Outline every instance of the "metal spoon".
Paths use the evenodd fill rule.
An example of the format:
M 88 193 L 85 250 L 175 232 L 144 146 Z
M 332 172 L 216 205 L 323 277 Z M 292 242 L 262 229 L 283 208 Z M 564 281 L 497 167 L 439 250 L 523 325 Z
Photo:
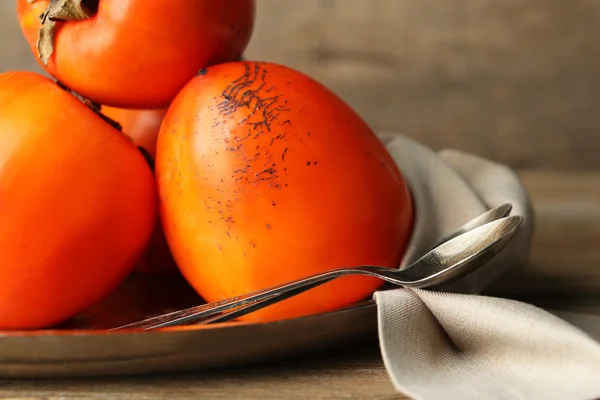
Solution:
M 392 268 L 373 266 L 365 266 L 337 269 L 253 293 L 178 311 L 115 328 L 114 330 L 129 329 L 141 329 L 145 330 L 187 324 L 221 322 L 235 318 L 304 292 L 338 277 L 350 275 L 364 275 L 373 276 L 399 286 L 412 287 L 431 287 L 460 277 L 480 267 L 501 250 L 511 237 L 515 234 L 523 219 L 521 216 L 510 216 L 485 224 L 453 238 L 430 251 L 406 269 L 400 270 Z M 224 315 L 217 315 L 229 310 L 234 310 Z
M 499 219 L 508 216 L 512 210 L 512 206 L 510 203 L 506 203 L 494 208 L 489 210 L 471 220 L 465 224 L 449 235 L 440 240 L 434 247 L 436 247 L 464 233 L 474 229 L 485 224 Z
M 461 277 L 479 268 L 502 249 L 514 232 L 502 240 L 494 242 L 490 248 L 474 255 L 471 259 L 465 260 L 465 264 L 460 265 L 456 263 L 456 268 L 463 268 L 450 271 L 449 269 L 445 277 L 438 276 L 440 282 L 435 282 L 423 284 L 416 283 L 412 284 L 400 284 L 392 281 L 383 276 L 379 276 L 376 272 L 362 274 L 367 275 L 375 276 L 381 279 L 399 286 L 410 287 L 430 287 L 449 282 L 453 280 Z M 230 321 L 231 320 L 261 309 L 314 288 L 338 277 L 338 276 L 308 284 L 293 290 L 274 295 L 261 301 L 247 303 L 237 308 L 222 313 L 218 315 L 205 317 L 194 323 L 196 325 Z M 419 267 L 417 263 L 424 262 L 420 267 L 425 266 L 425 256 L 415 262 L 406 268 L 414 271 L 412 267 Z M 441 256 L 440 252 L 434 250 L 440 250 L 439 244 L 429 255 L 437 254 Z M 350 271 L 346 274 L 357 274 L 356 271 Z M 432 264 L 428 264 L 433 269 L 437 268 Z M 368 267 L 358 267 L 363 270 Z M 430 259 L 433 264 L 435 259 Z M 370 267 L 373 268 L 382 268 L 380 267 Z M 489 217 L 494 214 L 488 214 Z M 484 222 L 481 218 L 479 221 Z
M 274 295 L 261 301 L 246 304 L 234 309 L 226 311 L 213 317 L 207 317 L 194 323 L 197 325 L 221 322 L 225 322 L 253 312 L 301 293 L 299 290 L 286 292 Z M 491 222 L 498 220 L 509 215 L 512 210 L 512 204 L 506 203 L 489 210 L 471 220 L 460 227 L 455 231 L 439 241 L 432 249 L 450 240 L 467 232 Z M 322 281 L 318 281 L 313 284 L 308 284 L 302 287 L 302 293 L 309 290 L 336 278 L 332 278 Z

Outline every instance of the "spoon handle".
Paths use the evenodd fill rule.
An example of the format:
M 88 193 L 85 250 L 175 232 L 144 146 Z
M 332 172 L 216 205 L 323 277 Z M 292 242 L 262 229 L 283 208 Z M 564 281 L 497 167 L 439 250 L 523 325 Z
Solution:
M 141 321 L 111 329 L 111 331 L 127 329 L 138 329 L 147 330 L 187 324 L 204 324 L 227 321 L 268 306 L 312 289 L 339 277 L 351 275 L 366 275 L 388 281 L 390 278 L 373 271 L 372 268 L 393 269 L 385 267 L 361 266 L 350 268 L 343 268 L 317 274 L 312 276 L 245 295 L 206 304 L 147 319 Z M 390 282 L 398 282 L 395 278 Z
M 318 274 L 299 280 L 244 295 L 181 310 L 136 322 L 111 329 L 110 331 L 128 329 L 141 329 L 146 330 L 179 325 L 187 323 L 194 323 L 229 310 L 241 309 L 261 302 L 264 300 L 275 299 L 279 300 L 281 294 L 301 289 L 301 292 L 296 292 L 288 297 L 292 296 L 319 285 L 327 281 L 349 273 L 348 269 L 338 269 Z M 302 290 L 305 287 L 309 288 Z
M 295 296 L 322 285 L 343 275 L 341 273 L 335 277 L 333 277 L 295 287 L 289 290 L 281 292 L 265 299 L 246 304 L 234 309 L 220 313 L 218 315 L 195 319 L 193 325 L 202 325 L 216 323 L 226 322 L 262 309 L 274 304 Z

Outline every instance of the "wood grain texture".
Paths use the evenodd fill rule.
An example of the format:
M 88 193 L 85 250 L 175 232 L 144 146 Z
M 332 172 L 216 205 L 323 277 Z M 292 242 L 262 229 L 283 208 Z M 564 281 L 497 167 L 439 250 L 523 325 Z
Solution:
M 258 0 L 258 17 L 256 31 L 247 53 L 248 58 L 284 63 L 307 73 L 324 83 L 346 100 L 376 129 L 399 131 L 436 148 L 455 147 L 475 152 L 520 168 L 552 167 L 569 168 L 600 167 L 600 73 L 600 2 L 593 0 L 452 0 L 306 0 L 300 1 Z M 16 68 L 39 69 L 20 34 L 14 14 L 13 0 L 0 2 L 0 71 Z
M 543 295 L 574 294 L 589 295 L 600 294 L 600 172 L 558 172 L 524 171 L 519 174 L 529 191 L 534 204 L 536 216 L 536 228 L 529 265 L 525 269 L 511 273 L 498 282 L 493 293 L 520 295 Z
M 325 400 L 342 398 L 361 400 L 406 399 L 395 392 L 382 364 L 381 357 L 376 344 L 372 343 L 355 348 L 327 353 L 318 357 L 300 359 L 289 362 L 242 369 L 235 369 L 157 377 L 81 380 L 41 381 L 0 381 L 0 392 L 2 396 L 23 398 L 132 399 L 147 399 L 168 398 L 173 400 L 184 399 L 305 399 Z

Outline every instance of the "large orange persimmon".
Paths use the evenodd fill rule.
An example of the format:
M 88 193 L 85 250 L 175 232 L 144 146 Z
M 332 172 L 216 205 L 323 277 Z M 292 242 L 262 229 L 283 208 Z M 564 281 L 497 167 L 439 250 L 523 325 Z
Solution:
M 166 107 L 181 87 L 201 69 L 209 65 L 238 59 L 249 42 L 253 30 L 255 14 L 255 0 L 187 0 L 183 1 L 165 0 L 18 0 L 18 14 L 22 30 L 37 58 L 47 71 L 76 92 L 97 103 L 128 108 L 153 108 Z M 46 18 L 40 18 L 48 10 Z
M 156 166 L 160 208 L 164 229 L 177 263 L 188 281 L 208 302 L 246 293 L 335 268 L 367 264 L 394 267 L 399 265 L 411 234 L 413 215 L 411 198 L 403 177 L 387 150 L 363 120 L 344 102 L 321 84 L 290 68 L 272 63 L 234 62 L 209 68 L 186 85 L 172 103 L 162 124 L 158 142 Z M 339 309 L 367 297 L 382 284 L 377 278 L 345 277 L 246 317 L 250 321 L 268 321 Z
M 27 72 L 9 72 L 0 75 L 0 329 L 27 329 L 48 327 L 66 320 L 100 300 L 117 286 L 134 267 L 146 247 L 156 220 L 156 188 L 152 173 L 143 156 L 131 140 L 105 122 L 74 96 L 43 76 Z
M 156 150 L 156 143 L 161 123 L 165 114 L 168 109 L 153 109 L 149 110 L 123 109 L 105 106 L 101 108 L 103 114 L 118 123 L 121 127 L 123 132 L 131 138 L 135 144 L 145 149 L 150 157 L 154 158 Z M 158 220 L 149 245 L 136 267 L 137 270 L 152 274 L 168 275 L 177 273 L 177 268 L 170 251 L 163 232 L 160 220 Z

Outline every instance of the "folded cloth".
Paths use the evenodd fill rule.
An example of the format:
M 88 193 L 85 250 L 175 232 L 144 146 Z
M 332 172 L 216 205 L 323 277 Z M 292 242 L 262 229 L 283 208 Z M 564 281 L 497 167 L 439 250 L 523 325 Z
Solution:
M 528 304 L 506 299 L 482 296 L 484 289 L 510 269 L 526 265 L 534 227 L 533 208 L 526 191 L 515 173 L 510 168 L 463 152 L 447 150 L 437 153 L 399 134 L 379 134 L 402 172 L 411 190 L 415 205 L 415 227 L 408 249 L 400 267 L 404 268 L 430 249 L 436 242 L 486 210 L 508 202 L 513 205 L 512 214 L 522 215 L 525 219 L 519 231 L 501 253 L 477 271 L 456 281 L 431 290 L 397 289 L 378 291 L 374 296 L 378 309 L 378 324 L 381 350 L 386 368 L 397 390 L 416 399 L 572 399 L 600 399 L 600 344 L 591 335 L 600 333 L 600 317 L 563 313 L 553 314 Z

